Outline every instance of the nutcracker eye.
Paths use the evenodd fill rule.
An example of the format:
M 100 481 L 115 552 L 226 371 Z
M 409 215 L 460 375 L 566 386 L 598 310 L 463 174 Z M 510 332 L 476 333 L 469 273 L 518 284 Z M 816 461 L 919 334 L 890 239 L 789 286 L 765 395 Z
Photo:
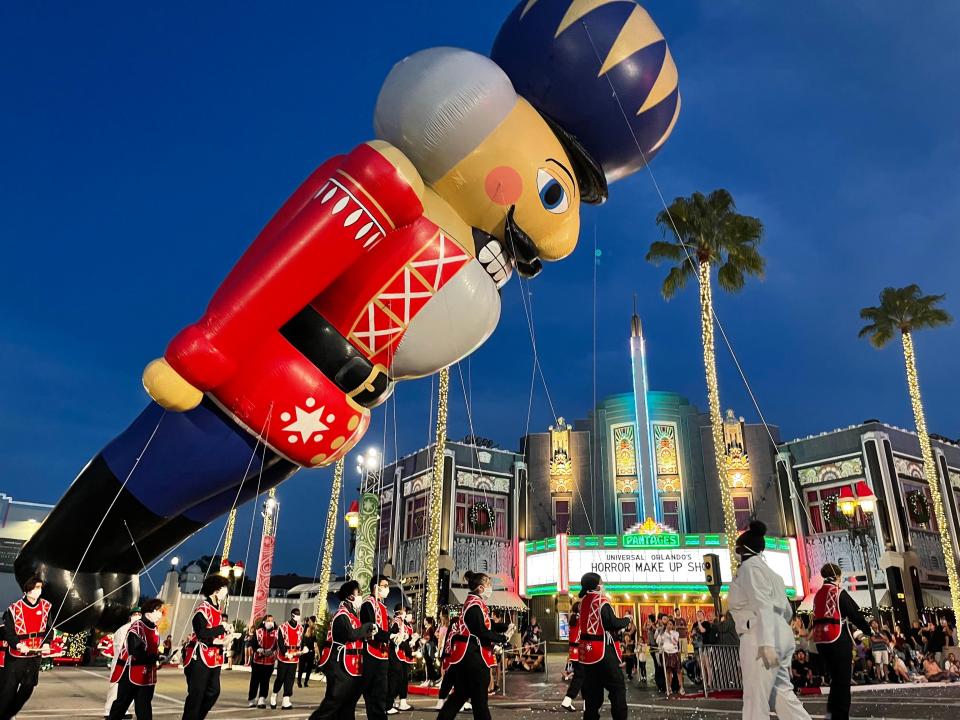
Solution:
M 565 212 L 569 206 L 569 202 L 566 191 L 562 184 L 548 172 L 543 169 L 539 169 L 537 173 L 537 186 L 542 205 L 547 210 L 552 213 L 559 214 Z

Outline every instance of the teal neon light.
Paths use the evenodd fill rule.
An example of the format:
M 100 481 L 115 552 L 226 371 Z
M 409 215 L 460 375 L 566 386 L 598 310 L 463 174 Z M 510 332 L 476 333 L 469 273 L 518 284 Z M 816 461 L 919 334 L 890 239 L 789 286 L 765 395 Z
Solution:
M 653 535 L 635 534 L 622 536 L 622 546 L 626 548 L 639 548 L 658 547 L 677 548 L 681 546 L 680 538 L 679 534 L 667 533 Z

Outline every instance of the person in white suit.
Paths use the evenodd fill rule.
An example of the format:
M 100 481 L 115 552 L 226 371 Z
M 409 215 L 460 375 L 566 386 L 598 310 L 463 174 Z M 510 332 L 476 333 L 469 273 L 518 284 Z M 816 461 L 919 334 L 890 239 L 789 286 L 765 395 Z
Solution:
M 737 538 L 736 551 L 741 563 L 729 591 L 728 602 L 740 640 L 740 659 L 743 689 L 743 720 L 768 720 L 770 711 L 774 709 L 780 720 L 811 720 L 809 715 L 794 692 L 790 675 L 791 662 L 795 648 L 795 639 L 789 623 L 793 613 L 782 578 L 768 566 L 763 556 L 766 527 L 761 521 L 753 521 L 746 532 Z
M 141 613 L 139 608 L 133 608 L 130 613 L 128 622 L 115 631 L 112 638 L 113 648 L 113 654 L 110 662 L 109 673 L 108 677 L 112 677 L 121 649 L 126 646 L 126 638 L 129 630 L 132 624 L 141 618 Z M 119 684 L 110 682 L 108 691 L 104 708 L 104 718 L 109 716 L 112 704 L 117 699 Z M 124 717 L 132 717 L 131 713 L 126 713 Z

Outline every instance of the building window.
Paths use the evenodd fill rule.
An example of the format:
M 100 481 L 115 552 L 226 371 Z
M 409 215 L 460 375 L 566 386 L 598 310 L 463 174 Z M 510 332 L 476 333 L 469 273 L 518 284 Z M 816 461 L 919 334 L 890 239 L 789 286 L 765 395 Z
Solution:
M 854 483 L 847 483 L 823 489 L 807 491 L 806 497 L 813 533 L 820 533 L 844 531 L 848 528 L 849 522 L 843 515 L 838 504 L 838 498 L 844 486 L 853 489 Z M 861 526 L 868 522 L 861 510 L 857 508 L 855 522 Z
M 555 534 L 568 533 L 570 528 L 570 499 L 554 499 L 553 503 Z
M 622 532 L 626 532 L 633 527 L 639 522 L 636 498 L 622 498 L 619 500 L 620 506 Z
M 488 494 L 477 494 L 465 492 L 456 492 L 456 533 L 466 535 L 493 537 L 505 539 L 507 535 L 508 520 L 507 515 L 507 497 L 502 495 Z M 478 502 L 482 502 L 491 507 L 494 515 L 492 529 L 477 532 L 469 520 L 469 511 Z
M 738 493 L 733 495 L 733 502 L 736 524 L 738 530 L 743 531 L 748 528 L 752 514 L 752 496 L 748 493 Z
M 405 539 L 408 540 L 421 537 L 426 534 L 428 493 L 420 493 L 420 494 L 406 500 L 405 527 Z
M 928 486 L 901 480 L 906 506 L 908 521 L 911 529 L 937 532 L 938 528 Z
M 680 498 L 661 498 L 662 523 L 676 532 L 680 532 Z
M 391 539 L 392 523 L 392 503 L 388 502 L 383 504 L 380 511 L 379 533 L 378 540 L 378 552 L 385 555 L 389 553 Z

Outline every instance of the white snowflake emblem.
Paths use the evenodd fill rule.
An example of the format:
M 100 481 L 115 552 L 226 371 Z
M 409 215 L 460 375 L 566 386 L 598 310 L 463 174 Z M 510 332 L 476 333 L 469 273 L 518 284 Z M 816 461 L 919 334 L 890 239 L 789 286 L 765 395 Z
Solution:
M 307 443 L 312 438 L 315 443 L 323 440 L 323 432 L 329 429 L 329 425 L 335 421 L 335 415 L 331 413 L 325 415 L 325 406 L 321 406 L 317 409 L 311 410 L 316 404 L 316 400 L 312 397 L 306 399 L 305 404 L 307 410 L 295 405 L 296 419 L 282 429 L 291 433 L 288 437 L 288 442 L 292 444 L 299 442 Z M 282 412 L 279 418 L 284 422 L 289 422 L 293 416 L 288 412 Z

